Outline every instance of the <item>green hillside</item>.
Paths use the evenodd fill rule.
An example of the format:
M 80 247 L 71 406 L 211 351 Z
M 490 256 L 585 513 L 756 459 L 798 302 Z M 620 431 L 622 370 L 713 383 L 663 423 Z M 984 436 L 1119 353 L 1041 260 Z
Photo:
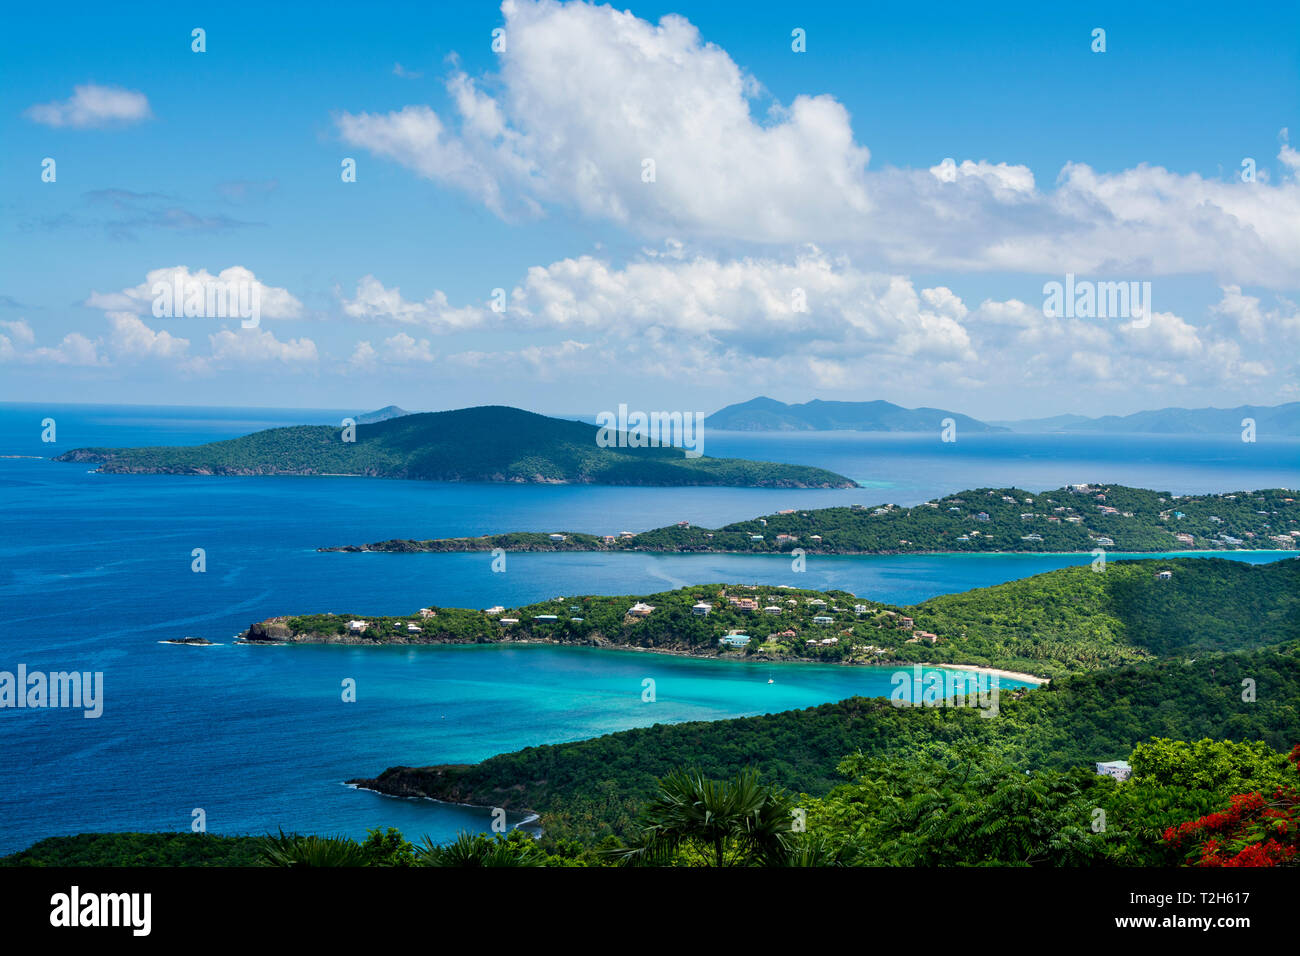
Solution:
M 1103 573 L 1088 567 L 1067 568 L 988 588 L 936 597 L 910 609 L 918 627 L 952 637 L 930 659 L 955 662 L 960 658 L 1017 661 L 1037 673 L 1045 663 L 1075 670 L 1113 666 L 1141 659 L 1254 648 L 1300 638 L 1300 558 L 1256 566 L 1214 557 L 1161 561 L 1109 561 Z M 1170 573 L 1168 580 L 1157 577 L 1162 570 Z
M 202 475 L 339 475 L 448 481 L 561 482 L 648 486 L 717 485 L 756 487 L 855 487 L 851 480 L 823 469 L 795 465 L 703 457 L 687 459 L 681 449 L 665 447 L 634 448 L 597 446 L 595 427 L 501 406 L 485 406 L 444 412 L 405 415 L 380 422 L 355 426 L 355 441 L 343 441 L 343 429 L 330 426 L 297 426 L 267 430 L 234 439 L 187 447 L 123 448 L 80 448 L 56 457 L 57 461 L 99 463 L 101 471 L 113 473 L 160 473 Z
M 365 550 L 405 552 L 424 551 L 527 550 L 633 550 L 679 552 L 789 553 L 799 549 L 808 554 L 964 552 L 1080 552 L 1105 551 L 1264 550 L 1300 548 L 1300 506 L 1294 491 L 1279 489 L 1187 496 L 1117 485 L 1088 485 L 1035 493 L 1013 488 L 965 490 L 908 508 L 890 504 L 794 510 L 767 515 L 713 529 L 675 525 L 618 537 L 566 532 L 558 542 L 543 532 L 513 532 L 472 538 L 391 540 L 364 545 Z M 357 545 L 323 550 L 362 550 Z
M 356 644 L 531 641 L 601 646 L 626 646 L 763 660 L 798 659 L 849 663 L 959 663 L 1014 669 L 1048 677 L 1169 656 L 1260 647 L 1300 638 L 1300 558 L 1256 566 L 1224 559 L 1186 558 L 1166 561 L 1115 561 L 1099 573 L 1086 566 L 1061 569 L 992 587 L 935 598 L 913 607 L 894 607 L 840 592 L 764 586 L 700 585 L 644 596 L 576 596 L 494 611 L 435 607 L 432 616 L 329 614 L 278 617 L 254 624 L 244 636 L 248 640 L 344 642 Z M 745 647 L 728 647 L 719 640 L 732 633 L 750 637 Z M 365 630 L 353 634 L 347 625 L 364 619 Z M 632 611 L 638 602 L 651 607 L 641 617 Z M 696 613 L 696 604 L 708 604 L 708 614 Z
M 800 793 L 825 794 L 841 781 L 836 768 L 847 753 L 880 756 L 905 753 L 928 744 L 972 742 L 996 748 L 1024 770 L 1068 769 L 1128 755 L 1135 745 L 1149 738 L 1262 740 L 1275 750 L 1288 750 L 1300 736 L 1300 646 L 1292 643 L 1282 647 L 1198 658 L 1194 663 L 1156 662 L 1057 680 L 1043 689 L 1002 694 L 997 718 L 983 719 L 972 708 L 896 707 L 883 698 L 856 698 L 802 710 L 728 720 L 650 726 L 577 742 L 528 748 L 469 765 L 389 769 L 378 777 L 352 782 L 387 793 L 539 812 L 548 834 L 589 840 L 626 832 L 639 807 L 655 792 L 657 779 L 680 766 L 696 767 L 712 778 L 726 778 L 750 766 L 760 770 L 765 781 Z M 1242 680 L 1254 680 L 1258 699 L 1242 701 Z

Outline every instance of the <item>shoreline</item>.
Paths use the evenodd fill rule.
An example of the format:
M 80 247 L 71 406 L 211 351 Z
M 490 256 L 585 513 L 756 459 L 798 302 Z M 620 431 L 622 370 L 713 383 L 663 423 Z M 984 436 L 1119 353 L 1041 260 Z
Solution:
M 879 668 L 899 668 L 917 666 L 917 661 L 826 661 L 803 657 L 772 658 L 765 655 L 747 659 L 731 657 L 716 653 L 704 653 L 681 648 L 654 648 L 625 644 L 601 644 L 558 641 L 535 638 L 486 642 L 468 641 L 430 641 L 378 642 L 321 639 L 276 641 L 266 640 L 249 640 L 240 635 L 235 638 L 235 645 L 256 646 L 291 646 L 398 647 L 408 649 L 414 647 L 474 647 L 493 648 L 509 646 L 564 647 L 630 652 L 719 662 L 738 665 L 819 665 L 829 667 Z M 973 664 L 922 662 L 919 666 L 940 669 L 958 670 L 993 675 L 1026 682 L 1041 687 L 1053 679 L 1024 672 Z
M 983 673 L 995 676 L 1028 682 L 1040 687 L 1050 682 L 1052 678 L 1044 678 L 1025 672 L 1014 671 L 998 668 L 967 664 L 948 664 L 922 663 L 921 667 L 932 667 Z
M 513 554 L 644 554 L 669 556 L 678 555 L 722 555 L 789 558 L 791 552 L 773 551 L 740 551 L 724 549 L 686 549 L 668 550 L 648 548 L 577 548 L 521 547 L 506 551 Z M 806 557 L 864 557 L 871 556 L 894 557 L 967 557 L 1000 556 L 1093 557 L 1094 551 L 937 551 L 881 550 L 877 551 L 808 551 Z M 1300 548 L 1267 548 L 1253 549 L 1238 548 L 1234 549 L 1202 549 L 1187 551 L 1153 551 L 1109 550 L 1105 555 L 1112 560 L 1123 560 L 1128 556 L 1136 556 L 1145 560 L 1148 556 L 1173 557 L 1208 557 L 1239 554 L 1270 554 L 1300 556 Z M 423 548 L 403 549 L 348 545 L 317 547 L 316 553 L 377 554 L 413 555 L 418 554 L 489 554 L 499 546 L 476 548 Z
M 459 807 L 489 813 L 497 808 L 487 805 L 445 800 L 423 794 L 408 794 L 390 793 L 372 786 L 368 786 L 356 781 L 363 780 L 367 783 L 375 783 L 379 778 L 358 778 L 350 781 L 343 781 L 343 785 L 352 790 L 369 792 L 388 799 L 431 802 L 450 807 Z M 539 838 L 543 832 L 540 813 L 530 808 L 519 813 L 524 818 L 510 826 L 512 830 L 522 830 L 535 838 Z

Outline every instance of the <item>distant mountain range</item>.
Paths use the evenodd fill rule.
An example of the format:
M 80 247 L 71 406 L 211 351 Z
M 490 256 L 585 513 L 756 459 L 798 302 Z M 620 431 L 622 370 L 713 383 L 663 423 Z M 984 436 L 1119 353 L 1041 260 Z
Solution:
M 843 430 L 899 432 L 927 432 L 940 430 L 945 417 L 953 419 L 959 432 L 989 432 L 1010 430 L 1004 427 L 988 424 L 962 414 L 935 408 L 908 409 L 886 401 L 847 402 L 814 400 L 801 404 L 791 405 L 765 397 L 759 397 L 743 403 L 730 405 L 705 418 L 706 428 L 735 431 L 776 431 Z
M 1243 419 L 1253 419 L 1259 437 L 1300 437 L 1300 401 L 1274 406 L 1245 405 L 1234 408 L 1171 408 L 1092 418 L 1074 413 L 1039 419 L 984 421 L 949 410 L 926 407 L 908 409 L 886 401 L 847 402 L 814 400 L 801 404 L 788 404 L 763 396 L 746 402 L 729 405 L 707 417 L 704 425 L 717 430 L 768 432 L 830 430 L 846 430 L 886 432 L 938 432 L 945 418 L 954 419 L 958 434 L 980 432 L 1128 434 L 1214 434 L 1229 435 L 1241 433 Z
M 342 475 L 446 481 L 556 483 L 658 486 L 709 485 L 792 488 L 857 487 L 851 479 L 820 468 L 728 458 L 685 457 L 680 447 L 629 447 L 627 440 L 601 447 L 595 427 L 504 406 L 486 406 L 441 412 L 399 415 L 373 424 L 357 424 L 354 436 L 336 426 L 310 425 L 275 428 L 233 439 L 194 446 L 138 448 L 78 448 L 57 457 L 57 461 L 98 463 L 101 473 L 216 475 Z
M 997 423 L 1011 427 L 1012 431 L 1037 433 L 1058 432 L 1081 433 L 1214 434 L 1235 434 L 1241 432 L 1243 419 L 1253 419 L 1258 437 L 1300 437 L 1300 401 L 1274 406 L 1245 405 L 1227 409 L 1211 408 L 1190 409 L 1168 408 L 1138 412 L 1122 416 L 1111 415 L 1094 418 L 1078 415 L 1068 415 Z

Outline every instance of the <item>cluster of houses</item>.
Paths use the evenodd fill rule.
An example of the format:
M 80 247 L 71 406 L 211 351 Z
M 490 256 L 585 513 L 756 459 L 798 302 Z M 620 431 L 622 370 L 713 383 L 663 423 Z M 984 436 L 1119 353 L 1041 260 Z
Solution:
M 849 606 L 828 605 L 827 601 L 817 597 L 781 597 L 774 593 L 760 594 L 756 585 L 741 589 L 756 592 L 751 595 L 722 593 L 718 596 L 726 601 L 724 607 L 738 612 L 776 617 L 786 614 L 795 614 L 801 604 L 815 613 L 810 622 L 819 627 L 830 627 L 836 623 L 836 615 L 852 613 L 859 617 L 873 612 L 872 605 L 857 602 Z M 935 633 L 915 628 L 915 620 L 896 611 L 879 609 L 879 613 L 894 619 L 893 628 L 911 632 L 907 643 L 939 643 L 942 639 Z M 746 648 L 754 638 L 738 629 L 733 629 L 718 638 L 718 645 L 731 648 Z M 828 647 L 837 645 L 854 632 L 849 627 L 829 636 L 807 638 L 805 647 Z M 625 620 L 647 619 L 656 612 L 655 606 L 639 601 L 625 611 Z M 715 600 L 702 599 L 691 605 L 692 616 L 706 617 L 718 610 L 720 604 Z M 506 612 L 505 606 L 497 605 L 484 609 L 485 614 L 496 618 L 502 626 L 520 624 L 520 618 L 500 616 Z M 799 638 L 799 634 L 793 626 L 759 639 L 769 641 L 781 641 Z M 540 622 L 555 622 L 561 619 L 559 614 L 536 614 L 531 619 Z M 352 632 L 360 633 L 370 626 L 366 621 L 352 621 L 347 625 Z M 887 654 L 889 650 L 868 644 L 864 649 L 865 653 Z M 407 626 L 408 633 L 421 633 L 421 628 L 411 621 Z M 421 618 L 436 616 L 433 609 L 421 608 Z M 569 608 L 570 613 L 578 613 L 581 609 L 576 605 Z M 570 621 L 581 622 L 583 617 L 569 617 Z M 877 622 L 877 628 L 887 626 Z
M 361 634 L 371 627 L 370 622 L 358 619 L 349 621 L 346 626 L 347 630 L 350 634 Z M 407 633 L 414 634 L 422 633 L 422 628 L 414 622 L 406 622 L 405 629 Z M 421 616 L 424 616 L 423 612 L 429 609 L 421 609 Z M 433 612 L 430 611 L 428 616 L 434 616 Z
M 607 545 L 612 545 L 621 542 L 630 541 L 636 537 L 635 533 L 628 531 L 622 531 L 617 535 L 607 534 L 602 536 L 603 543 Z

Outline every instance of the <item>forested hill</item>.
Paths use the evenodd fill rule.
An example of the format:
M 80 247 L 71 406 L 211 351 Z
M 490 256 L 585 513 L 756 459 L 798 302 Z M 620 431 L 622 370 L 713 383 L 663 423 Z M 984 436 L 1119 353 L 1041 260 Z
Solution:
M 1193 657 L 1201 653 L 1239 651 L 1300 639 L 1300 557 L 1257 566 L 1215 557 L 1108 562 L 1102 571 L 1089 566 L 1062 569 L 996 586 L 936 597 L 908 609 L 917 627 L 952 638 L 929 659 L 958 663 L 963 658 L 1018 660 L 1029 671 L 1053 673 L 1052 665 L 1062 664 L 1069 670 L 1093 669 L 1151 658 Z
M 1224 559 L 1189 558 L 1166 561 L 1110 561 L 1100 573 L 1087 566 L 1061 569 L 993 587 L 940 597 L 910 608 L 891 607 L 841 591 L 819 591 L 765 586 L 697 585 L 651 595 L 563 597 L 520 608 L 465 609 L 431 608 L 399 616 L 313 615 L 274 618 L 252 625 L 244 639 L 273 642 L 342 642 L 356 644 L 535 641 L 600 646 L 632 646 L 665 651 L 766 660 L 799 659 L 851 663 L 953 663 L 1000 667 L 1051 676 L 1162 657 L 1258 647 L 1300 638 L 1300 558 L 1256 566 Z M 721 639 L 743 634 L 743 646 L 731 647 Z M 359 632 L 348 628 L 353 620 L 365 623 Z
M 56 461 L 97 462 L 103 472 L 208 475 L 338 475 L 452 481 L 581 483 L 654 486 L 719 485 L 754 487 L 856 487 L 850 479 L 822 469 L 797 465 L 705 457 L 687 458 L 679 447 L 599 447 L 596 427 L 502 406 L 486 406 L 444 412 L 411 414 L 355 427 L 355 441 L 344 441 L 344 429 L 327 426 L 297 426 L 267 430 L 234 439 L 188 447 L 116 448 L 80 448 L 56 457 Z
M 1001 694 L 998 716 L 985 720 L 972 708 L 895 707 L 883 698 L 856 698 L 803 710 L 721 721 L 655 725 L 576 742 L 527 748 L 469 765 L 391 768 L 375 778 L 351 782 L 386 793 L 540 812 L 547 834 L 595 839 L 610 833 L 626 833 L 639 807 L 656 792 L 657 778 L 680 766 L 699 768 L 707 777 L 724 778 L 750 767 L 760 770 L 764 779 L 797 792 L 824 794 L 840 781 L 835 769 L 845 754 L 883 755 L 904 753 L 931 742 L 977 742 L 997 748 L 1025 770 L 1092 766 L 1092 762 L 1127 756 L 1134 745 L 1150 738 L 1261 740 L 1277 750 L 1289 749 L 1300 736 L 1300 646 L 1294 643 L 1277 648 L 1138 665 L 1053 681 L 1049 688 Z M 1242 686 L 1248 678 L 1258 690 L 1253 700 L 1243 700 Z
M 1077 485 L 1036 493 L 1013 488 L 965 490 L 908 508 L 889 504 L 812 509 L 790 509 L 713 529 L 682 524 L 631 534 L 598 535 L 542 529 L 453 539 L 397 539 L 362 545 L 331 546 L 322 550 L 423 551 L 528 550 L 636 550 L 673 552 L 808 553 L 1045 552 L 1232 550 L 1300 549 L 1300 508 L 1295 491 L 1280 489 L 1183 496 L 1122 485 Z

